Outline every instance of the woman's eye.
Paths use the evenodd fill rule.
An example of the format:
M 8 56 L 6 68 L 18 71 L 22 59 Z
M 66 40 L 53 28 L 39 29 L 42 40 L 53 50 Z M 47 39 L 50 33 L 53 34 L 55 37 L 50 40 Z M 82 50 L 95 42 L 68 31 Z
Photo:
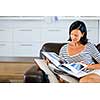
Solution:
M 78 37 L 78 35 L 75 35 L 75 37 Z

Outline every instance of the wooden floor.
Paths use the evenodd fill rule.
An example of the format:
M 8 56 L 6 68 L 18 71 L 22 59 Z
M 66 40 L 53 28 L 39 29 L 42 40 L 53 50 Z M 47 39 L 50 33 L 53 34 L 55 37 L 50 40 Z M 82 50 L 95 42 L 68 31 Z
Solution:
M 8 81 L 8 83 L 10 79 L 10 82 L 23 82 L 24 77 L 24 73 L 30 68 L 32 67 L 33 63 L 31 62 L 0 62 L 0 82 L 4 82 Z

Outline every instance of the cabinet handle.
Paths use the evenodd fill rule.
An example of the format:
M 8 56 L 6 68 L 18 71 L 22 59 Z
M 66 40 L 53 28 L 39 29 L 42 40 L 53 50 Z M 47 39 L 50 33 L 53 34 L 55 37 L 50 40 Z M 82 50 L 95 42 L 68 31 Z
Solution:
M 57 31 L 57 32 L 62 30 L 55 29 L 51 29 L 47 31 Z
M 32 31 L 32 29 L 20 29 L 22 30 L 18 30 L 21 31 Z
M 0 29 L 0 31 L 4 31 L 6 30 Z
M 32 44 L 22 44 L 19 46 L 32 46 Z
M 0 46 L 6 46 L 6 44 L 0 44 Z

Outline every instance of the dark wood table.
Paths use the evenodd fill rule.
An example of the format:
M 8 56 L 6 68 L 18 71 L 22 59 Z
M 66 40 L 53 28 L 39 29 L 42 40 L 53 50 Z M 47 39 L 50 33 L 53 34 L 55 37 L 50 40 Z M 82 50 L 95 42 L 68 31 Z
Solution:
M 23 82 L 24 80 L 24 74 L 26 71 L 32 67 L 33 62 L 0 62 L 0 82 Z
M 0 57 L 0 82 L 5 82 L 3 83 L 8 82 L 24 82 L 24 76 L 25 72 L 31 68 L 33 64 L 33 60 L 32 62 L 33 58 L 23 57 Z

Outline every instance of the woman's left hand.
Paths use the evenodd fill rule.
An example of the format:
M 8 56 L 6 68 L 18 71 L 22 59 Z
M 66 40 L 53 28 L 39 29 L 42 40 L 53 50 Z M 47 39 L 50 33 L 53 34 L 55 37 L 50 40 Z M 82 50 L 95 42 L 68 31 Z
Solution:
M 85 68 L 90 69 L 95 69 L 95 64 L 87 64 L 87 67 Z

